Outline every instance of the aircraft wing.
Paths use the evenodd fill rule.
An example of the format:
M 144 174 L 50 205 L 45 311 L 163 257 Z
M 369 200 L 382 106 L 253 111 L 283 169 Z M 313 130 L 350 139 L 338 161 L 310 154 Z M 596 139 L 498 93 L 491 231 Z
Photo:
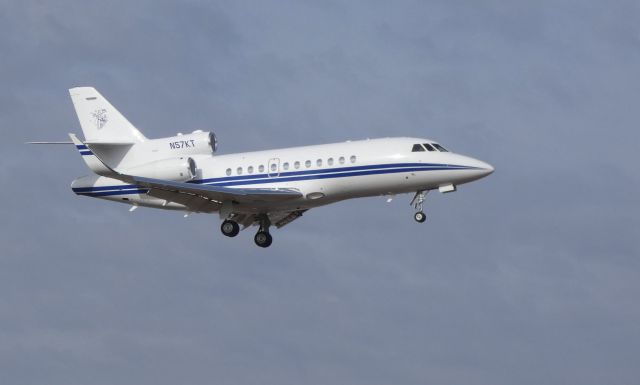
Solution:
M 122 175 L 128 182 L 151 189 L 150 195 L 153 195 L 153 190 L 158 190 L 180 194 L 186 194 L 192 196 L 196 196 L 217 202 L 232 201 L 243 203 L 274 202 L 299 198 L 303 195 L 298 191 L 294 189 L 269 189 L 247 188 L 232 188 L 199 184 L 179 182 L 134 176 Z
M 171 202 L 177 203 L 185 206 L 187 211 L 194 212 L 213 213 L 220 209 L 221 205 L 219 203 L 212 201 L 207 198 L 196 195 L 189 194 L 166 190 L 163 190 L 150 188 L 147 193 L 147 195 L 151 196 Z

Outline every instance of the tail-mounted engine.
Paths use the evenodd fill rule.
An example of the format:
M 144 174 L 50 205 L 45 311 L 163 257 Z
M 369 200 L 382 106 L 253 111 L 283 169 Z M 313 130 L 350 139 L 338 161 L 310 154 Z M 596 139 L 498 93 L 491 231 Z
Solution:
M 95 152 L 105 163 L 119 170 L 125 170 L 132 175 L 143 176 L 151 178 L 166 179 L 177 181 L 188 181 L 195 177 L 195 160 L 214 155 L 217 149 L 217 140 L 214 132 L 195 131 L 189 134 L 181 134 L 171 137 L 154 139 L 150 139 L 128 146 L 97 145 L 91 146 L 91 150 Z
M 209 155 L 214 154 L 217 150 L 217 140 L 216 135 L 212 132 L 205 132 L 198 130 L 188 134 L 179 134 L 178 136 L 152 140 L 155 142 L 160 142 L 162 150 L 162 152 L 166 152 L 184 155 Z
M 125 174 L 150 178 L 169 180 L 183 182 L 190 181 L 196 177 L 196 163 L 191 157 L 180 157 L 168 159 L 160 160 L 133 167 L 124 171 Z

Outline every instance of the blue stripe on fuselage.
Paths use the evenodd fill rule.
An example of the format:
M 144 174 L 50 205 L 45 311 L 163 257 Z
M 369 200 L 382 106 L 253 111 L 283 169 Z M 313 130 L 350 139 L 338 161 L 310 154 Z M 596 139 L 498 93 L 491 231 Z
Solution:
M 234 180 L 225 182 L 207 183 L 202 184 L 226 187 L 227 186 L 233 186 L 276 183 L 295 181 L 299 181 L 319 179 L 340 178 L 358 176 L 381 174 L 387 174 L 418 171 L 434 171 L 441 170 L 462 169 L 460 168 L 430 167 L 409 167 L 405 168 L 393 168 L 368 170 L 333 173 L 323 173 L 308 175 L 287 176 L 281 173 L 279 177 L 271 177 L 249 180 Z
M 339 178 L 369 175 L 421 171 L 476 169 L 475 167 L 441 164 L 405 163 L 403 164 L 392 164 L 346 167 L 320 170 L 311 170 L 288 172 L 284 172 L 272 177 L 267 174 L 261 174 L 204 179 L 187 182 L 195 184 L 202 184 L 227 187 L 226 186 L 252 185 L 321 179 Z M 80 195 L 103 196 L 146 193 L 148 190 L 135 185 L 116 185 L 114 186 L 87 187 L 73 188 L 74 192 Z
M 385 164 L 362 166 L 343 167 L 326 169 L 280 172 L 277 176 L 268 176 L 276 173 L 264 174 L 256 174 L 240 176 L 233 176 L 195 180 L 188 183 L 207 184 L 222 182 L 258 179 L 268 178 L 271 180 L 283 177 L 289 177 L 299 175 L 308 175 L 323 174 L 345 172 L 363 170 L 384 169 L 406 167 L 426 167 L 448 169 L 456 169 L 461 168 L 466 169 L 471 167 L 464 166 L 441 164 L 419 163 L 400 163 L 396 164 Z

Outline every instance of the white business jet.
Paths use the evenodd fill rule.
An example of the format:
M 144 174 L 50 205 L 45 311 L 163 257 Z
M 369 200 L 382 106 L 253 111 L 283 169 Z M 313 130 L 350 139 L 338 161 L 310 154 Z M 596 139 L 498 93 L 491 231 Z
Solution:
M 415 208 L 414 220 L 421 223 L 425 221 L 423 203 L 428 192 L 436 189 L 444 193 L 455 191 L 458 185 L 477 180 L 492 173 L 495 169 L 487 163 L 449 151 L 433 140 L 414 138 L 385 138 L 223 155 L 217 155 L 217 140 L 214 133 L 199 130 L 166 138 L 148 139 L 137 129 L 93 87 L 77 87 L 69 90 L 85 138 L 83 142 L 71 133 L 71 142 L 30 142 L 35 143 L 73 143 L 88 166 L 96 174 L 75 179 L 71 186 L 75 194 L 109 200 L 132 205 L 131 211 L 140 206 L 194 213 L 220 213 L 222 234 L 234 238 L 242 228 L 258 226 L 254 239 L 259 247 L 271 246 L 270 226 L 283 227 L 299 217 L 309 209 L 352 198 L 415 193 L 411 203 Z

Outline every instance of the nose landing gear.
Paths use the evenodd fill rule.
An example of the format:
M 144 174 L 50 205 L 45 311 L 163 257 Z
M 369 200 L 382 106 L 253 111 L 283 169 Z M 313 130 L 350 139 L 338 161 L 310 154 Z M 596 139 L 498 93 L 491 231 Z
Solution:
M 414 220 L 419 223 L 422 223 L 426 221 L 426 215 L 423 211 L 423 204 L 425 200 L 427 193 L 428 195 L 429 190 L 420 190 L 416 192 L 416 193 L 410 204 L 414 206 L 417 211 L 414 215 Z

